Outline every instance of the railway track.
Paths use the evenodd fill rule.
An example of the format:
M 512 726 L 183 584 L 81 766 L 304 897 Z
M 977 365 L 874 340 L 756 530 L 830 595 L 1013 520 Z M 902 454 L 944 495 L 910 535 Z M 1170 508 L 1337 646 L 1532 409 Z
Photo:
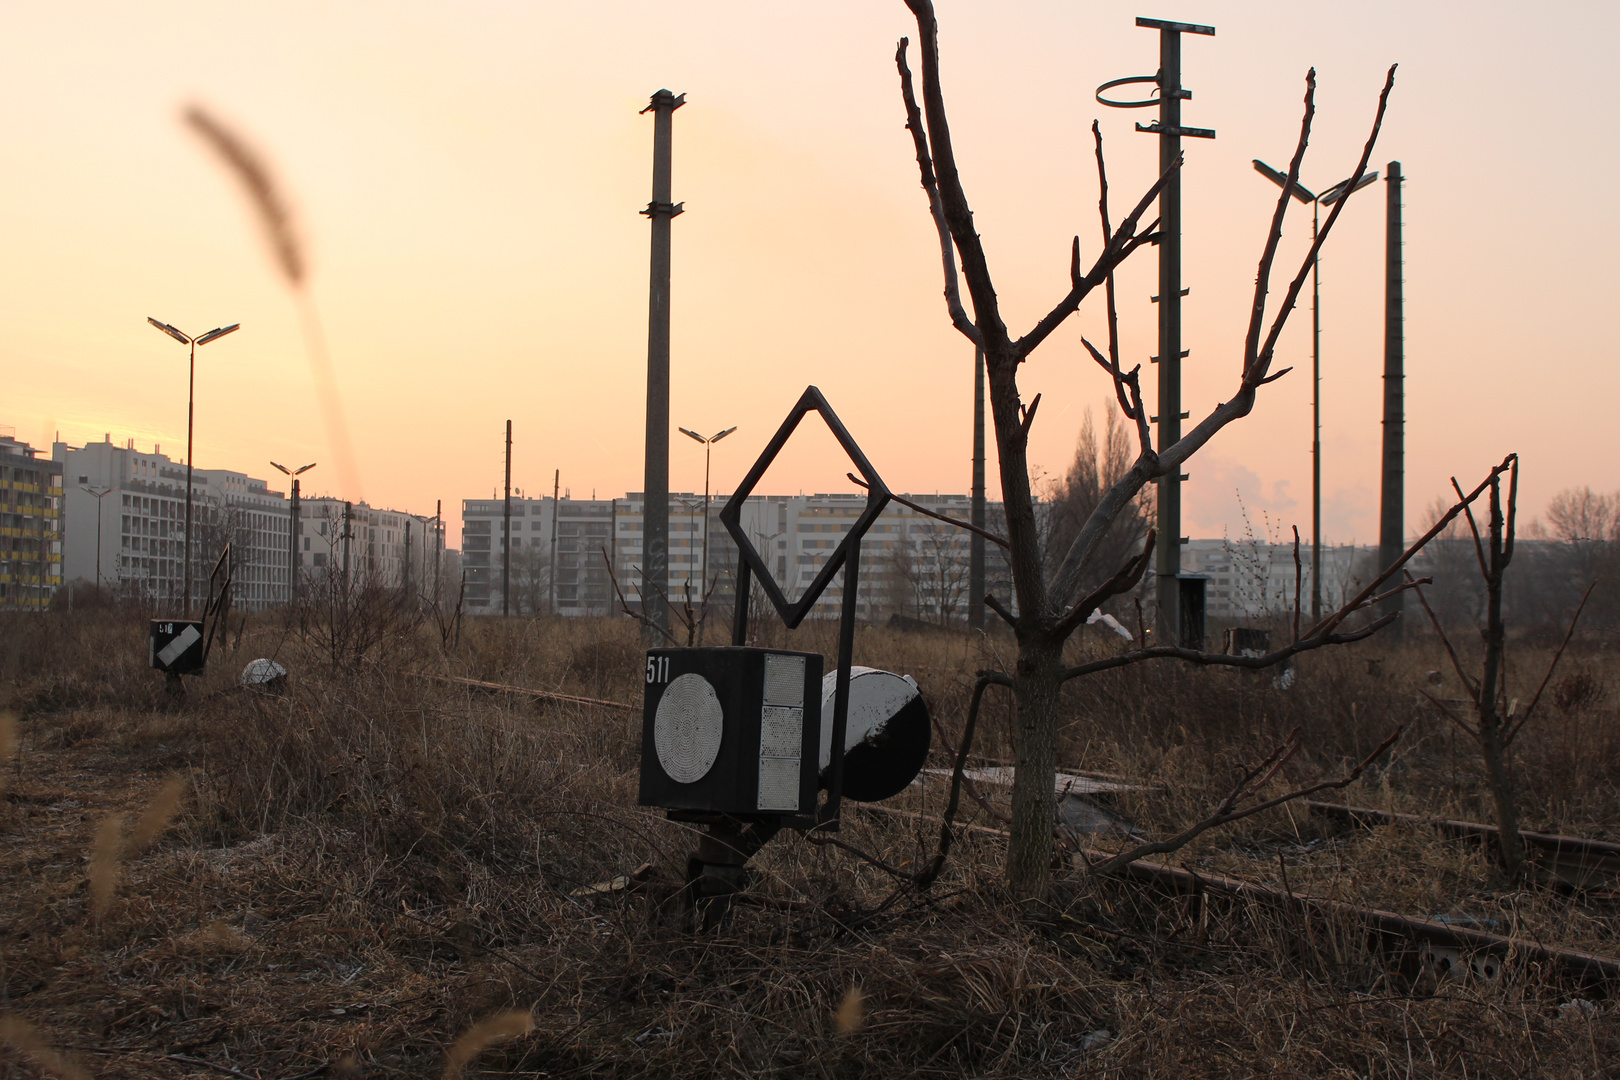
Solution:
M 1570 836 L 1521 831 L 1520 836 L 1537 868 L 1546 879 L 1558 881 L 1579 890 L 1612 889 L 1620 880 L 1620 844 Z M 1493 847 L 1498 843 L 1499 829 L 1493 825 L 1460 820 L 1435 818 L 1325 802 L 1304 801 L 1310 813 L 1367 828 L 1399 824 L 1429 827 L 1447 837 Z
M 1620 990 L 1620 958 L 1557 947 L 1522 937 L 1502 935 L 1460 925 L 1312 895 L 1225 875 L 1205 874 L 1143 858 L 1125 866 L 1124 876 L 1180 895 L 1229 897 L 1359 925 L 1378 938 L 1384 949 L 1431 965 L 1440 972 L 1471 973 L 1494 980 L 1508 963 L 1527 963 L 1546 967 L 1562 977 L 1586 985 L 1600 985 L 1610 992 Z M 886 819 L 938 825 L 943 820 L 936 816 L 868 804 L 855 804 L 858 812 Z M 1007 831 L 980 825 L 958 825 L 971 835 L 1003 840 L 1011 836 Z

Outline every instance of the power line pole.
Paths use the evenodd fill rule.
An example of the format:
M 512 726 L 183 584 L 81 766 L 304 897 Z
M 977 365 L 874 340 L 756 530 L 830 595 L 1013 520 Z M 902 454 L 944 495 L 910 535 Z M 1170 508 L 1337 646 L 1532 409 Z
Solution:
M 1181 421 L 1189 416 L 1181 407 L 1181 360 L 1189 354 L 1182 347 L 1181 298 L 1189 291 L 1181 287 L 1182 224 L 1181 201 L 1182 171 L 1169 171 L 1182 160 L 1181 137 L 1214 139 L 1214 130 L 1181 126 L 1181 102 L 1193 95 L 1181 85 L 1181 34 L 1215 35 L 1214 27 L 1137 17 L 1135 26 L 1160 31 L 1160 67 L 1155 76 L 1117 79 L 1098 87 L 1097 98 L 1100 104 L 1124 108 L 1159 106 L 1159 120 L 1148 126 L 1138 123 L 1135 130 L 1159 136 L 1159 174 L 1170 173 L 1159 196 L 1159 294 L 1151 299 L 1159 305 L 1158 355 L 1151 360 L 1159 366 L 1158 389 L 1157 444 L 1161 451 L 1181 438 Z M 1156 627 L 1160 644 L 1184 645 L 1181 613 L 1181 548 L 1186 539 L 1182 534 L 1180 484 L 1188 475 L 1176 473 L 1158 479 L 1156 577 L 1157 612 Z M 1158 96 L 1129 102 L 1104 99 L 1103 92 L 1119 85 L 1150 83 L 1157 85 Z
M 981 630 L 984 625 L 984 597 L 987 591 L 986 570 L 986 542 L 981 530 L 986 529 L 984 391 L 985 363 L 983 349 L 976 349 L 974 370 L 973 457 L 970 519 L 977 531 L 970 533 L 969 602 L 969 623 L 972 630 Z
M 643 579 L 639 588 L 642 611 L 656 628 L 668 629 L 668 612 L 661 591 L 668 591 L 669 470 L 670 298 L 671 219 L 683 211 L 683 205 L 671 202 L 672 144 L 672 113 L 684 104 L 684 97 L 661 88 L 642 112 L 655 112 L 653 199 L 642 212 L 650 218 L 652 228 L 649 303 L 648 355 L 643 522 Z M 657 636 L 649 626 L 647 636 Z
M 502 580 L 502 612 L 504 617 L 509 615 L 509 578 L 511 543 L 511 466 L 512 424 L 510 418 L 506 423 L 505 450 L 505 485 L 504 494 Z
M 556 585 L 557 569 L 557 538 L 558 534 L 557 521 L 559 508 L 558 497 L 560 490 L 560 469 L 555 469 L 550 536 L 550 567 L 548 573 L 548 614 L 555 616 L 557 595 Z
M 442 516 L 442 499 L 436 501 L 435 528 L 435 547 L 434 556 L 435 560 L 434 593 L 435 603 L 442 598 L 441 584 L 443 540 L 444 531 Z
M 1386 263 L 1384 395 L 1380 535 L 1380 569 L 1387 569 L 1401 556 L 1404 544 L 1404 298 L 1403 280 L 1402 185 L 1404 178 L 1398 161 L 1389 162 L 1386 173 Z M 1384 613 L 1404 611 L 1404 594 L 1397 593 L 1383 602 Z M 1397 634 L 1402 631 L 1399 618 L 1391 629 Z

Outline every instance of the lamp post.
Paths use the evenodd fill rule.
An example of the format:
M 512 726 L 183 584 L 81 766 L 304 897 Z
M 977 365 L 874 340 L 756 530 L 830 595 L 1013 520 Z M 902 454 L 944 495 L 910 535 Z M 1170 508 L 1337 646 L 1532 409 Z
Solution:
M 1313 251 L 1312 262 L 1312 358 L 1313 362 L 1312 517 L 1312 619 L 1321 620 L 1321 529 L 1320 372 L 1319 255 Z M 1378 175 L 1376 170 L 1363 174 L 1360 179 L 1350 178 L 1340 182 L 1318 195 L 1296 182 L 1289 188 L 1287 176 L 1255 158 L 1252 163 L 1256 171 L 1289 192 L 1295 199 L 1312 207 L 1312 248 L 1317 240 L 1320 205 L 1331 205 L 1350 193 L 1375 181 Z
M 694 431 L 683 427 L 677 430 L 705 446 L 705 485 L 703 523 L 703 531 L 700 586 L 706 594 L 707 588 L 709 519 L 710 483 L 710 461 L 712 444 L 734 432 L 737 428 L 732 426 L 706 439 Z M 698 644 L 701 644 L 702 626 L 700 622 Z
M 199 345 L 205 345 L 238 329 L 240 324 L 217 328 L 193 339 L 173 326 L 148 317 L 150 324 L 189 347 L 190 353 L 188 381 L 188 428 L 186 461 L 187 477 L 184 559 L 184 616 L 189 619 L 192 612 L 191 600 L 192 580 L 190 571 L 192 556 L 192 495 L 195 351 Z
M 298 550 L 300 494 L 300 482 L 298 478 L 302 473 L 314 467 L 318 463 L 311 463 L 295 470 L 290 469 L 271 460 L 272 466 L 291 478 L 290 524 L 289 603 L 296 606 L 298 590 Z
M 81 485 L 81 489 L 95 497 L 98 501 L 98 517 L 96 571 L 96 595 L 99 602 L 102 577 L 101 555 L 102 551 L 102 511 L 104 498 L 115 490 L 113 487 L 94 487 Z

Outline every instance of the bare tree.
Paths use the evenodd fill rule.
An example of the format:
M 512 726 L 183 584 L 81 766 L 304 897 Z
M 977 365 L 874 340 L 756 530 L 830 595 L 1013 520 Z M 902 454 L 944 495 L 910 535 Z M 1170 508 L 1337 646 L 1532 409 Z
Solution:
M 1486 595 L 1485 617 L 1481 632 L 1484 650 L 1479 676 L 1468 674 L 1421 587 L 1415 591 L 1472 702 L 1474 716 L 1469 723 L 1441 699 L 1429 696 L 1436 709 L 1468 733 L 1479 746 L 1487 784 L 1497 811 L 1499 853 L 1506 876 L 1517 879 L 1523 871 L 1524 850 L 1508 763 L 1510 745 L 1532 716 L 1571 638 L 1593 589 L 1587 588 L 1539 686 L 1521 714 L 1515 701 L 1508 698 L 1506 654 L 1506 622 L 1503 609 L 1504 577 L 1515 552 L 1518 464 L 1516 455 L 1511 460 L 1508 496 L 1504 507 L 1499 474 L 1490 479 L 1489 517 L 1484 538 L 1470 509 L 1465 513 Z
M 903 38 L 895 56 L 921 180 L 939 236 L 947 311 L 956 329 L 985 353 L 1016 611 L 990 597 L 986 603 L 1013 628 L 1019 648 L 1015 672 L 1009 677 L 1018 715 L 1017 765 L 1006 879 L 1016 899 L 1039 899 L 1048 889 L 1052 851 L 1060 691 L 1065 678 L 1063 644 L 1102 602 L 1136 586 L 1148 565 L 1154 537 L 1150 531 L 1142 553 L 1092 590 L 1082 584 L 1097 573 L 1103 541 L 1117 520 L 1155 479 L 1180 470 L 1218 431 L 1252 411 L 1260 388 L 1287 373 L 1271 370 L 1276 343 L 1304 285 L 1312 259 L 1331 232 L 1347 199 L 1335 202 L 1267 327 L 1267 294 L 1291 190 L 1299 175 L 1314 113 L 1315 70 L 1307 74 L 1302 128 L 1261 254 L 1249 323 L 1232 394 L 1171 446 L 1154 448 L 1140 386 L 1140 365 L 1126 372 L 1120 365 L 1112 283 L 1113 272 L 1131 253 L 1154 241 L 1157 221 L 1141 224 L 1169 175 L 1160 177 L 1116 227 L 1111 224 L 1100 130 L 1094 123 L 1099 177 L 1102 248 L 1089 269 L 1083 269 L 1078 236 L 1072 241 L 1068 290 L 1032 328 L 1015 338 L 1004 322 L 989 265 L 957 167 L 942 89 L 936 18 L 931 0 L 906 0 L 919 31 L 922 101 L 919 107 Z M 1120 409 L 1135 426 L 1138 450 L 1130 469 L 1106 489 L 1053 569 L 1044 555 L 1031 486 L 1027 446 L 1039 399 L 1024 404 L 1016 381 L 1020 365 L 1100 286 L 1107 286 L 1109 339 L 1107 355 L 1086 342 L 1091 357 L 1108 373 Z M 1290 653 L 1364 635 L 1362 631 L 1335 630 L 1355 607 L 1346 606 L 1293 644 Z M 1393 66 L 1380 95 L 1372 131 L 1348 187 L 1364 176 L 1393 82 Z M 973 311 L 971 318 L 961 298 L 958 262 Z M 1176 649 L 1164 653 L 1141 649 L 1136 657 L 1180 654 Z

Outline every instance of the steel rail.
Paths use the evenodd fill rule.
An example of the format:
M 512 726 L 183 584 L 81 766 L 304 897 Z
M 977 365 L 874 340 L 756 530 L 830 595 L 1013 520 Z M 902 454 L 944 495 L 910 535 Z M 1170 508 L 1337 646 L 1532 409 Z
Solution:
M 1555 947 L 1518 937 L 1512 937 L 1293 891 L 1222 875 L 1206 875 L 1143 858 L 1126 865 L 1123 873 L 1130 878 L 1169 888 L 1178 893 L 1210 892 L 1296 908 L 1345 919 L 1355 919 L 1384 935 L 1461 952 L 1481 952 L 1543 964 L 1578 979 L 1620 986 L 1620 958 Z M 858 810 L 886 818 L 938 824 L 942 820 L 936 816 L 859 803 Z M 1005 840 L 1011 835 L 1007 831 L 978 825 L 958 825 L 970 834 Z

